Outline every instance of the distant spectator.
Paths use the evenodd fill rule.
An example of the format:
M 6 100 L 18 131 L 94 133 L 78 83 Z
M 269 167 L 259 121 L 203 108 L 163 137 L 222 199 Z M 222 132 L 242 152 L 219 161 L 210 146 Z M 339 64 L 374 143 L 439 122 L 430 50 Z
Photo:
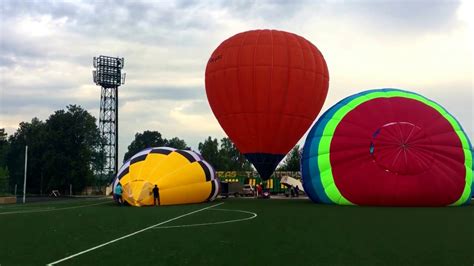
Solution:
M 299 197 L 299 188 L 298 184 L 295 188 L 295 196 L 298 197 Z
M 262 196 L 262 194 L 263 188 L 261 183 L 257 185 L 257 196 Z

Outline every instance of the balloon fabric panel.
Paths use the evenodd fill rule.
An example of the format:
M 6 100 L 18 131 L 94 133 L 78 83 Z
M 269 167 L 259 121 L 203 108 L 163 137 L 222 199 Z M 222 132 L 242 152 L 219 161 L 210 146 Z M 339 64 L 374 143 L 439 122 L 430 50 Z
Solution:
M 385 158 L 377 158 L 378 162 L 386 160 L 390 168 L 404 169 L 409 172 L 425 172 L 416 178 L 404 178 L 399 175 L 395 175 L 382 165 L 371 163 L 362 164 L 356 160 L 347 160 L 347 158 L 341 158 L 341 153 L 331 152 L 332 166 L 344 161 L 348 162 L 333 169 L 335 180 L 342 194 L 352 202 L 363 205 L 371 203 L 374 199 L 366 199 L 365 195 L 352 196 L 349 191 L 357 191 L 362 192 L 369 186 L 376 198 L 387 200 L 387 202 L 379 202 L 375 204 L 386 205 L 394 204 L 401 205 L 410 205 L 410 202 L 416 202 L 421 205 L 426 205 L 430 203 L 436 205 L 446 205 L 455 201 L 462 191 L 465 174 L 464 167 L 457 167 L 458 173 L 454 172 L 452 177 L 460 179 L 456 186 L 452 187 L 453 183 L 446 177 L 447 172 L 436 167 L 437 163 L 432 161 L 430 149 L 437 149 L 430 146 L 431 140 L 421 133 L 418 139 L 411 135 L 411 144 L 417 146 L 409 153 L 404 153 L 400 150 L 390 148 L 395 154 L 390 154 Z M 373 112 L 370 121 L 372 125 L 385 125 L 393 121 L 387 116 L 378 114 L 393 114 L 396 109 L 397 121 L 409 121 L 425 130 L 434 129 L 429 132 L 429 136 L 437 137 L 438 131 L 453 130 L 446 119 L 438 119 L 441 115 L 432 108 L 424 108 L 424 104 L 414 100 L 398 98 L 391 98 L 391 103 L 387 104 L 385 99 L 374 99 L 358 106 L 357 110 L 361 113 Z M 365 144 L 365 149 L 355 149 L 353 158 L 360 156 L 368 156 L 366 143 L 370 139 L 354 138 L 339 138 L 340 134 L 348 136 L 354 132 L 352 128 L 340 123 L 335 132 L 331 147 L 360 147 Z M 408 138 L 411 130 L 406 131 L 404 136 L 403 130 L 399 124 L 395 124 L 387 134 L 399 134 Z M 447 179 L 444 185 L 437 187 L 428 179 L 433 175 L 439 176 L 438 182 L 442 179 Z M 451 146 L 460 147 L 459 139 L 455 134 L 452 139 L 445 139 Z M 414 167 L 413 163 L 422 162 L 428 160 L 427 165 L 434 166 L 430 171 L 425 167 Z M 455 149 L 458 154 L 452 154 L 457 161 L 464 161 L 462 149 Z M 360 121 L 349 112 L 344 119 L 350 121 Z M 380 182 L 373 182 L 370 177 L 375 174 L 381 178 Z M 378 128 L 365 125 L 368 132 L 375 132 Z M 453 190 L 447 193 L 455 197 L 448 199 L 442 197 L 447 194 L 441 191 Z M 404 200 L 397 200 L 397 193 L 405 194 Z M 419 143 L 424 141 L 429 141 L 428 146 L 418 146 Z M 438 127 L 428 126 L 436 120 Z M 442 159 L 445 164 L 451 164 L 450 160 Z M 396 191 L 392 189 L 398 185 L 400 189 Z M 368 119 L 364 119 L 361 124 L 365 123 Z M 409 162 L 405 167 L 400 165 Z M 391 135 L 397 140 L 397 135 Z M 423 184 L 430 184 L 433 186 L 427 186 Z M 345 169 L 350 169 L 351 174 Z M 365 134 L 368 138 L 371 134 Z M 410 165 L 416 170 L 410 169 Z
M 206 182 L 206 176 L 204 171 L 201 165 L 197 162 L 193 162 L 177 169 L 162 176 L 160 178 L 152 179 L 161 189 L 164 189 L 188 185 L 196 183 Z

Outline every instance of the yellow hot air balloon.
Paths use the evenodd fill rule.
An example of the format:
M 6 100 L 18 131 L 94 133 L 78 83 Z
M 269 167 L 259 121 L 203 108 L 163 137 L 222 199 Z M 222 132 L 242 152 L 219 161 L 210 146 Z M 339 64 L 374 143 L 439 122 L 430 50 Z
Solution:
M 217 196 L 220 190 L 220 183 L 216 176 L 215 171 L 212 166 L 203 159 L 201 155 L 193 151 L 187 150 L 178 150 L 173 148 L 163 147 L 148 148 L 139 152 L 133 156 L 120 168 L 113 184 L 113 191 L 116 191 L 116 186 L 120 184 L 123 188 L 122 199 L 132 206 L 139 206 L 154 205 L 154 198 L 152 190 L 156 184 L 159 189 L 159 195 L 160 205 L 167 205 L 197 203 L 209 201 L 213 201 Z

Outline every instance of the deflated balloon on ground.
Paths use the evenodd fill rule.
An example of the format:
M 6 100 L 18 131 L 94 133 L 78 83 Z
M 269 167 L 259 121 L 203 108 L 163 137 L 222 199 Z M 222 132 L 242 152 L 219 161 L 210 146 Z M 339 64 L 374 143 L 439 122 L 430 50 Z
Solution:
M 216 176 L 215 171 L 212 166 L 203 159 L 198 153 L 188 150 L 178 150 L 173 148 L 163 147 L 157 148 L 149 148 L 141 151 L 130 158 L 119 170 L 113 184 L 113 191 L 116 191 L 116 187 L 119 183 L 123 188 L 123 200 L 133 206 L 145 206 L 154 204 L 154 199 L 152 190 L 156 184 L 158 186 L 160 205 L 168 205 L 194 203 L 213 201 L 219 193 L 220 183 Z
M 326 203 L 352 205 L 417 206 L 434 206 L 461 205 L 470 203 L 473 187 L 473 153 L 471 143 L 457 120 L 440 105 L 416 93 L 395 89 L 381 89 L 362 92 L 344 99 L 326 111 L 312 128 L 305 142 L 302 158 L 302 174 L 304 190 L 313 201 Z

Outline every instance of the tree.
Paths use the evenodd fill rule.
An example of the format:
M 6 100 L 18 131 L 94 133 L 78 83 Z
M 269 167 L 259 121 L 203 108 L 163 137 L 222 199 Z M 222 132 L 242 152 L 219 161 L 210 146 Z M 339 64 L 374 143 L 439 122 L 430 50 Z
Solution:
M 277 170 L 280 171 L 300 171 L 300 166 L 301 154 L 299 149 L 299 145 L 296 145 L 290 152 L 286 157 L 283 163 Z
M 0 196 L 3 194 L 8 194 L 9 190 L 9 172 L 7 167 L 1 166 L 0 167 Z
M 213 139 L 209 136 L 203 143 L 199 143 L 198 149 L 205 160 L 211 164 L 216 170 L 221 171 L 251 171 L 252 169 L 251 165 L 246 159 L 238 150 L 234 144 L 230 139 L 226 137 L 221 139 L 220 144 L 220 150 L 219 147 L 219 143 L 217 139 Z
M 188 148 L 186 143 L 185 141 L 178 138 L 179 137 L 174 137 L 174 138 L 167 140 L 166 141 L 166 146 L 178 149 L 186 149 Z
M 212 139 L 210 136 L 202 143 L 198 143 L 198 148 L 200 153 L 206 161 L 212 165 L 216 170 L 220 170 L 223 168 L 219 153 L 219 144 L 217 139 L 216 138 Z
M 244 155 L 242 155 L 232 141 L 227 137 L 221 139 L 221 143 L 220 147 L 219 154 L 220 159 L 222 168 L 218 170 L 227 171 L 251 171 L 252 169 L 250 162 L 246 159 Z
M 156 147 L 165 146 L 166 142 L 166 140 L 162 138 L 162 134 L 157 131 L 148 131 L 148 130 L 141 133 L 137 133 L 135 134 L 135 138 L 132 142 L 128 147 L 128 151 L 125 153 L 123 161 L 125 162 L 126 161 L 135 154 L 142 150 L 146 148 L 152 147 Z
M 4 128 L 0 128 L 0 167 L 5 166 L 6 166 L 6 157 L 8 153 L 9 147 L 9 143 L 7 137 L 7 135 Z
M 96 124 L 96 119 L 80 106 L 69 105 L 66 110 L 58 110 L 51 115 L 45 123 L 36 118 L 32 119 L 31 123 L 21 122 L 18 130 L 9 138 L 10 148 L 7 157 L 7 163 L 11 178 L 10 184 L 23 184 L 24 159 L 25 146 L 28 145 L 28 173 L 27 192 L 32 193 L 41 193 L 55 189 L 69 191 L 69 184 L 72 184 L 75 192 L 82 191 L 86 185 L 91 185 L 95 179 L 94 173 L 98 171 L 93 161 L 97 156 L 101 141 L 100 133 Z
M 93 163 L 93 158 L 98 158 L 98 151 L 102 142 L 99 130 L 96 124 L 96 119 L 80 106 L 74 105 L 69 105 L 66 110 L 59 110 L 50 116 L 46 122 L 46 140 L 47 146 L 43 156 L 46 190 L 57 189 L 61 189 L 67 191 L 71 183 L 74 191 L 82 191 L 85 186 L 93 184 L 95 180 L 95 175 L 93 175 L 101 169 L 95 169 L 96 164 Z
M 9 149 L 9 143 L 7 139 L 7 135 L 4 128 L 1 128 L 0 131 L 0 194 L 9 192 L 9 173 L 8 168 L 6 165 L 6 157 L 8 153 Z
M 35 117 L 29 122 L 21 122 L 17 131 L 9 137 L 9 149 L 6 160 L 10 176 L 10 185 L 17 184 L 19 187 L 23 185 L 24 179 L 25 146 L 28 145 L 28 174 L 27 191 L 30 193 L 40 193 L 41 178 L 43 171 L 43 164 L 46 145 L 45 144 L 46 139 L 45 124 L 44 122 Z
M 128 151 L 124 154 L 124 162 L 126 161 L 134 155 L 144 149 L 152 147 L 158 147 L 163 146 L 170 147 L 178 149 L 186 149 L 187 145 L 185 141 L 180 139 L 177 137 L 168 140 L 162 137 L 161 133 L 157 131 L 148 131 L 148 130 L 141 133 L 136 133 L 135 138 L 132 142 L 128 147 Z

